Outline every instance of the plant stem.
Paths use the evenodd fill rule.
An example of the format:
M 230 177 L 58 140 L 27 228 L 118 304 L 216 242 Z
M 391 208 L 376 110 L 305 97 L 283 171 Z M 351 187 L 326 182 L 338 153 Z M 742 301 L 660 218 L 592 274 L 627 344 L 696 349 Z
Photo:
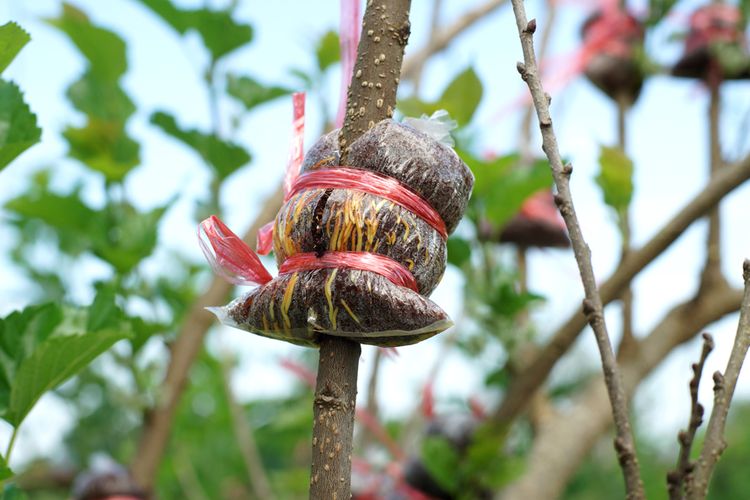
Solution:
M 17 438 L 19 426 L 14 426 L 4 457 L 7 464 L 9 462 L 11 453 L 12 453 L 16 438 Z
M 728 413 L 738 378 L 750 344 L 750 260 L 745 260 L 743 266 L 744 291 L 737 331 L 731 353 L 724 373 L 715 372 L 713 376 L 714 382 L 714 404 L 706 431 L 704 443 L 692 474 L 688 481 L 687 499 L 692 500 L 705 499 L 713 470 L 720 456 L 728 444 L 724 439 L 724 430 Z
M 708 118 L 709 124 L 710 172 L 712 178 L 716 175 L 722 165 L 720 138 L 720 80 L 711 78 L 708 84 L 710 95 Z M 702 283 L 710 281 L 723 279 L 721 272 L 720 217 L 719 207 L 715 206 L 709 213 L 709 224 L 707 240 L 707 254 L 706 261 L 702 276 Z
M 269 479 L 267 474 L 253 434 L 253 430 L 247 420 L 242 406 L 237 400 L 231 385 L 232 360 L 227 356 L 221 361 L 221 368 L 222 382 L 226 395 L 231 417 L 234 434 L 244 462 L 253 493 L 258 500 L 272 500 L 275 496 L 271 488 Z
M 680 451 L 675 469 L 667 474 L 668 491 L 670 500 L 681 500 L 684 496 L 683 488 L 692 468 L 692 464 L 690 458 L 692 446 L 697 430 L 703 422 L 704 408 L 699 402 L 698 395 L 703 370 L 708 356 L 715 346 L 712 336 L 704 332 L 703 337 L 704 341 L 699 361 L 692 365 L 693 376 L 689 384 L 691 400 L 690 413 L 687 430 L 678 432 L 678 441 L 680 445 Z
M 350 499 L 351 461 L 359 359 L 361 348 L 359 344 L 342 338 L 324 336 L 320 343 L 320 355 L 314 403 L 313 458 L 311 470 L 310 499 Z M 347 94 L 347 111 L 342 129 L 339 135 L 340 163 L 346 165 L 349 145 L 378 122 L 393 116 L 404 51 L 410 32 L 409 16 L 410 0 L 370 0 L 365 10 L 357 58 Z
M 529 87 L 537 113 L 543 140 L 543 148 L 550 162 L 557 191 L 555 200 L 566 224 L 578 265 L 585 294 L 583 308 L 594 333 L 600 353 L 604 376 L 616 429 L 615 447 L 625 480 L 627 498 L 632 499 L 644 498 L 643 486 L 628 414 L 627 399 L 604 319 L 602 301 L 599 294 L 591 262 L 590 250 L 583 236 L 574 206 L 569 184 L 569 178 L 572 171 L 572 167 L 563 165 L 549 112 L 549 95 L 545 93 L 539 78 L 533 43 L 533 34 L 536 28 L 536 21 L 527 22 L 523 0 L 511 0 L 523 51 L 524 63 L 518 63 L 518 71 Z
M 619 349 L 618 356 L 627 354 L 635 341 L 633 326 L 633 294 L 632 289 L 628 284 L 620 296 L 622 320 L 622 334 Z M 626 118 L 629 107 L 629 102 L 626 96 L 620 95 L 616 101 L 617 107 L 617 124 L 618 146 L 624 154 L 626 150 Z M 630 211 L 629 207 L 619 215 L 620 221 L 621 249 L 620 262 L 624 261 L 632 250 L 631 242 Z

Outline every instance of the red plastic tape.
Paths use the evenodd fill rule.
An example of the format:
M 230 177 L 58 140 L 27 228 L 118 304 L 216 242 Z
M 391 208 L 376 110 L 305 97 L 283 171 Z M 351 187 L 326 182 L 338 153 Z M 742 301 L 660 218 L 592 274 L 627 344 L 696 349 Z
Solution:
M 310 189 L 351 189 L 382 197 L 399 205 L 423 219 L 435 229 L 446 240 L 448 236 L 445 223 L 435 209 L 419 195 L 402 184 L 394 178 L 377 173 L 349 167 L 331 167 L 307 172 L 299 176 L 286 197 L 287 200 L 300 192 Z
M 264 285 L 273 279 L 256 254 L 248 245 L 215 216 L 211 216 L 201 223 L 198 230 L 199 242 L 205 256 L 215 273 L 231 283 L 239 285 Z M 326 252 L 320 258 L 314 253 L 305 253 L 297 254 L 285 260 L 280 267 L 279 274 L 286 274 L 302 271 L 333 268 L 346 268 L 372 272 L 382 275 L 396 285 L 418 291 L 415 278 L 406 267 L 394 260 L 382 255 L 368 252 Z

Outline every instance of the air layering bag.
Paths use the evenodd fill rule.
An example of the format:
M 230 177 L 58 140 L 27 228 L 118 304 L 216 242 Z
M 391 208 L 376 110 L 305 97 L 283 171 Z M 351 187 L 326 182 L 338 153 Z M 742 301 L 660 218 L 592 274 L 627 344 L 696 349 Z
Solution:
M 390 120 L 381 121 L 351 144 L 347 165 L 339 165 L 338 130 L 321 137 L 302 161 L 301 124 L 303 113 L 299 96 L 295 96 L 296 138 L 287 175 L 285 201 L 272 226 L 267 226 L 259 237 L 259 253 L 268 253 L 272 244 L 280 274 L 274 279 L 263 267 L 256 254 L 214 216 L 201 223 L 201 244 L 214 269 L 234 283 L 257 286 L 248 293 L 222 308 L 211 308 L 223 323 L 264 336 L 302 345 L 316 346 L 321 333 L 379 346 L 398 346 L 416 343 L 439 333 L 453 324 L 443 310 L 427 298 L 442 277 L 446 264 L 446 241 L 465 211 L 474 181 L 472 173 L 451 148 L 436 138 L 436 134 L 448 135 L 442 122 L 433 118 L 400 123 Z

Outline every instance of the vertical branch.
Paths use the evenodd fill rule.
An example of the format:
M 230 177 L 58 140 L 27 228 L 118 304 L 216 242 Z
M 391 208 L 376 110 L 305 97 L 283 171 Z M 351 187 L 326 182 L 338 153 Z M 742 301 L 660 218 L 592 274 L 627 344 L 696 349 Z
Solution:
M 594 332 L 601 358 L 605 381 L 609 397 L 616 430 L 615 446 L 625 479 L 626 492 L 629 499 L 644 498 L 643 487 L 628 415 L 627 399 L 604 319 L 602 302 L 597 287 L 591 262 L 590 251 L 583 236 L 574 207 L 569 184 L 572 167 L 563 165 L 549 112 L 549 95 L 545 93 L 540 80 L 534 52 L 533 37 L 536 27 L 536 20 L 527 21 L 523 0 L 511 0 L 523 51 L 524 63 L 518 63 L 517 69 L 528 86 L 536 109 L 542 135 L 543 149 L 549 159 L 557 191 L 555 200 L 566 224 L 578 265 L 586 297 L 583 302 L 583 309 Z
M 691 500 L 704 499 L 707 493 L 709 483 L 714 467 L 727 445 L 724 439 L 724 431 L 728 412 L 739 375 L 750 344 L 750 260 L 745 260 L 743 266 L 744 291 L 737 331 L 731 353 L 724 374 L 717 371 L 713 374 L 714 386 L 714 404 L 709 421 L 703 446 L 692 475 L 688 480 L 687 491 L 687 498 Z
M 632 289 L 629 284 L 621 294 L 620 298 L 622 309 L 622 334 L 620 346 L 618 354 L 626 354 L 635 341 L 633 327 L 633 294 Z M 621 95 L 616 99 L 617 109 L 617 125 L 618 145 L 623 153 L 626 151 L 626 117 L 630 104 L 627 98 Z M 620 214 L 621 251 L 620 262 L 623 262 L 628 256 L 631 251 L 631 240 L 630 211 L 629 209 Z
M 689 384 L 691 400 L 690 415 L 687 430 L 679 432 L 678 437 L 680 448 L 676 468 L 667 475 L 668 489 L 670 500 L 679 500 L 683 498 L 683 491 L 687 477 L 694 467 L 690 460 L 690 455 L 696 432 L 702 423 L 704 414 L 704 407 L 699 403 L 698 396 L 700 382 L 707 357 L 714 348 L 714 341 L 710 334 L 704 333 L 703 337 L 704 341 L 699 361 L 692 365 L 693 376 Z
M 251 483 L 252 490 L 256 498 L 260 500 L 269 500 L 275 497 L 273 493 L 252 430 L 245 417 L 243 409 L 236 399 L 231 386 L 231 360 L 227 358 L 221 361 L 221 369 L 222 381 L 230 412 L 234 434 L 246 468 L 246 472 Z
M 710 173 L 711 177 L 715 176 L 722 164 L 719 127 L 720 117 L 720 79 L 710 76 L 708 84 L 710 94 L 709 111 L 709 137 L 710 159 Z M 703 283 L 722 279 L 720 257 L 721 253 L 720 242 L 720 216 L 719 207 L 715 206 L 709 213 L 709 226 L 707 240 L 707 256 L 702 278 Z
M 320 356 L 314 403 L 313 450 L 310 490 L 310 499 L 350 499 L 351 461 L 358 364 L 361 350 L 359 343 L 333 337 L 324 337 L 320 344 Z M 347 95 L 346 117 L 339 137 L 340 163 L 346 165 L 348 146 L 379 121 L 393 116 L 404 50 L 410 34 L 409 14 L 410 0 L 369 0 L 365 11 L 356 63 Z

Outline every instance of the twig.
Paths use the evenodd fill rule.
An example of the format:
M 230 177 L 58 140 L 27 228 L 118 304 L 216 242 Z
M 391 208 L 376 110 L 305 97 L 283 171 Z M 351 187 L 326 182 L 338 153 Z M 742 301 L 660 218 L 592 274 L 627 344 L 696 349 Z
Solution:
M 688 500 L 705 498 L 710 480 L 714 467 L 727 445 L 724 439 L 724 430 L 727 416 L 739 375 L 750 344 L 750 260 L 745 260 L 743 266 L 744 292 L 737 332 L 732 350 L 725 370 L 723 375 L 718 371 L 714 373 L 714 404 L 706 431 L 706 435 L 700 455 L 697 461 L 692 475 L 688 480 Z
M 165 378 L 161 385 L 161 393 L 156 406 L 146 416 L 143 432 L 135 455 L 131 465 L 131 472 L 135 481 L 142 487 L 150 491 L 152 487 L 168 442 L 174 415 L 187 382 L 189 371 L 201 349 L 206 332 L 214 324 L 215 318 L 204 309 L 208 306 L 214 306 L 225 301 L 231 290 L 231 285 L 216 276 L 204 293 L 194 301 L 174 342 L 170 347 L 170 359 Z M 264 224 L 273 219 L 281 206 L 282 196 L 281 185 L 277 190 L 264 201 L 262 209 L 243 238 L 251 247 L 255 247 L 255 235 Z
M 446 48 L 450 42 L 487 15 L 491 13 L 504 4 L 508 0 L 490 0 L 485 3 L 466 13 L 449 26 L 442 29 L 430 37 L 428 44 L 411 55 L 405 60 L 402 68 L 401 77 L 404 80 L 414 80 L 415 77 L 422 72 L 422 68 L 430 57 Z
M 335 337 L 324 337 L 320 343 L 320 354 L 314 402 L 313 446 L 310 491 L 310 499 L 350 499 L 352 441 L 357 387 L 357 373 L 361 348 L 358 343 Z M 340 161 L 345 166 L 349 146 L 367 130 L 382 120 L 393 116 L 404 51 L 410 32 L 409 16 L 410 0 L 370 0 L 366 6 L 356 63 L 347 95 L 346 117 L 339 137 Z
M 536 21 L 527 22 L 523 0 L 511 0 L 516 20 L 525 62 L 517 64 L 519 72 L 529 88 L 536 109 L 542 135 L 543 149 L 549 159 L 557 191 L 555 200 L 566 224 L 580 273 L 586 297 L 583 303 L 583 308 L 596 338 L 616 429 L 615 446 L 625 479 L 627 499 L 644 498 L 643 487 L 628 415 L 627 400 L 607 330 L 603 314 L 603 306 L 597 287 L 591 262 L 590 251 L 584 239 L 576 214 L 569 186 L 569 178 L 573 168 L 563 165 L 549 113 L 549 96 L 544 91 L 538 73 L 533 44 L 533 34 L 536 28 Z
M 725 196 L 750 178 L 750 154 L 738 163 L 721 169 L 697 195 L 686 203 L 680 211 L 671 219 L 641 248 L 633 251 L 623 260 L 613 274 L 600 286 L 599 291 L 603 303 L 607 304 L 617 299 L 625 288 L 635 276 L 660 255 L 697 219 L 707 214 L 710 209 L 718 204 Z M 494 419 L 502 421 L 510 421 L 523 410 L 530 394 L 534 392 L 544 383 L 555 364 L 568 350 L 586 325 L 586 317 L 577 309 L 572 316 L 556 331 L 549 342 L 539 352 L 537 356 L 518 377 L 514 378 L 507 389 L 503 402 L 494 414 Z
M 522 160 L 530 162 L 534 159 L 531 149 L 532 122 L 535 112 L 534 104 L 530 102 L 525 107 L 524 113 L 521 121 L 519 149 Z M 547 0 L 545 3 L 545 11 L 546 17 L 544 27 L 541 34 L 540 41 L 537 52 L 537 58 L 543 61 L 546 56 L 554 26 L 557 19 L 557 12 L 558 0 Z
M 704 332 L 702 351 L 698 362 L 692 364 L 693 376 L 689 384 L 691 400 L 690 415 L 687 430 L 678 432 L 678 440 L 680 447 L 676 468 L 667 474 L 669 496 L 671 500 L 679 500 L 683 498 L 683 490 L 686 479 L 693 469 L 693 465 L 690 459 L 690 455 L 696 432 L 702 423 L 704 414 L 704 407 L 699 403 L 698 394 L 700 382 L 707 357 L 714 348 L 714 341 L 710 334 Z
M 275 498 L 258 449 L 252 430 L 247 421 L 242 407 L 237 401 L 231 386 L 231 360 L 227 358 L 221 361 L 221 369 L 222 381 L 230 412 L 234 434 L 244 462 L 254 495 L 259 500 L 270 500 Z
M 506 488 L 502 496 L 504 500 L 523 500 L 541 498 L 557 498 L 562 496 L 565 486 L 579 469 L 580 465 L 603 434 L 611 428 L 612 418 L 608 397 L 602 383 L 602 376 L 591 379 L 567 404 L 564 414 L 557 412 L 545 419 L 536 432 L 534 441 L 527 457 L 526 469 L 522 476 Z M 621 368 L 626 390 L 629 397 L 633 394 L 639 383 L 655 369 L 679 345 L 692 339 L 709 325 L 739 309 L 743 293 L 727 286 L 720 285 L 714 287 L 700 288 L 694 297 L 673 307 L 645 337 L 634 345 L 630 355 L 622 359 Z

